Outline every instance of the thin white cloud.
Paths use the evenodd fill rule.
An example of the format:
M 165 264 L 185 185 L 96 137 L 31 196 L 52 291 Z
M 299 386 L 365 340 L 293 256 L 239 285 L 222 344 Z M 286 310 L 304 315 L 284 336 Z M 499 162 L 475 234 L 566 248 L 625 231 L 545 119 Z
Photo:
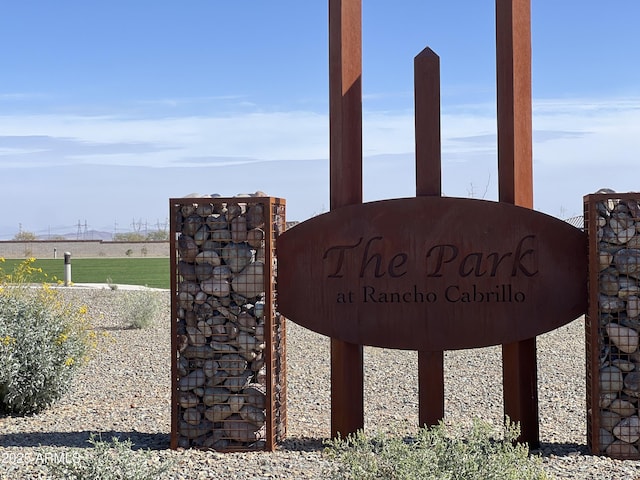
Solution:
M 192 159 L 220 158 L 262 160 L 306 160 L 328 158 L 329 142 L 328 115 L 304 111 L 283 112 L 243 113 L 214 116 L 180 116 L 156 118 L 135 118 L 110 115 L 91 116 L 71 115 L 0 115 L 0 130 L 4 136 L 26 139 L 19 146 L 0 143 L 1 167 L 8 165 L 12 158 L 27 167 L 30 162 L 38 163 L 39 154 L 50 164 L 89 163 L 159 167 L 199 164 Z M 640 98 L 603 100 L 583 99 L 543 99 L 534 101 L 534 158 L 540 163 L 575 165 L 598 162 L 608 159 L 619 164 L 637 163 L 637 153 L 640 149 Z M 495 107 L 485 104 L 461 106 L 443 106 L 442 137 L 443 158 L 464 163 L 466 156 L 476 162 L 478 155 L 495 156 Z M 415 150 L 413 111 L 387 112 L 365 111 L 363 115 L 363 149 L 365 156 L 410 153 Z M 43 137 L 51 140 L 43 144 Z

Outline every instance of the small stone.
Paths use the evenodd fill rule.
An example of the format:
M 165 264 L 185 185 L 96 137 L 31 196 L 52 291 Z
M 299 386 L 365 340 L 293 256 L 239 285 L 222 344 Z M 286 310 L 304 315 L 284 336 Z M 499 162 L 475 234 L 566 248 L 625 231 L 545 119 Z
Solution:
M 602 393 L 618 392 L 618 391 L 622 390 L 624 384 L 622 372 L 617 367 L 611 366 L 603 367 L 600 371 L 600 389 Z
M 221 404 L 226 402 L 231 392 L 227 389 L 222 387 L 211 387 L 205 389 L 203 397 L 203 403 L 208 406 L 212 406 L 216 404 Z
M 252 204 L 248 209 L 246 216 L 249 229 L 260 228 L 264 226 L 264 206 L 261 204 Z
M 185 408 L 185 409 L 194 407 L 198 405 L 199 400 L 197 395 L 191 391 L 180 391 L 178 394 L 178 401 L 181 407 Z
M 227 419 L 224 423 L 224 431 L 229 439 L 243 443 L 252 443 L 262 438 L 263 434 L 262 429 L 253 424 L 245 421 L 238 414 L 234 414 Z
M 240 375 L 227 378 L 224 382 L 224 386 L 232 392 L 239 392 L 245 388 L 248 384 L 251 374 L 250 370 Z
M 609 296 L 600 294 L 599 297 L 599 308 L 601 312 L 606 313 L 616 313 L 625 310 L 626 304 L 623 300 L 616 296 Z
M 221 260 L 219 256 L 216 251 L 212 250 L 204 250 L 196 255 L 195 260 L 196 263 L 201 264 L 206 263 L 211 265 L 215 267 L 221 264 Z
M 250 329 L 254 329 L 257 324 L 257 319 L 252 315 L 246 312 L 241 312 L 237 318 L 237 322 L 239 326 L 245 328 Z
M 611 433 L 605 429 L 600 427 L 599 432 L 599 443 L 600 451 L 604 452 L 607 447 L 615 441 L 615 439 Z
M 630 319 L 634 319 L 640 315 L 640 297 L 636 296 L 631 296 L 627 298 L 626 310 L 627 314 Z
M 628 373 L 624 376 L 624 385 L 625 389 L 631 391 L 636 392 L 635 396 L 637 397 L 637 392 L 640 392 L 640 372 L 635 371 Z M 614 368 L 616 367 L 611 367 Z
M 620 288 L 618 292 L 618 297 L 626 300 L 633 296 L 640 297 L 640 288 L 637 281 L 631 278 L 623 276 L 619 278 L 619 284 Z
M 599 259 L 600 271 L 604 270 L 610 266 L 613 260 L 613 255 L 607 252 L 600 252 L 599 255 Z
M 194 235 L 194 240 L 196 244 L 200 246 L 204 244 L 205 242 L 209 240 L 210 236 L 210 231 L 208 226 L 206 225 L 202 225 Z
M 263 409 L 260 409 L 252 405 L 246 405 L 241 409 L 240 414 L 241 418 L 254 424 L 259 427 L 263 426 L 266 421 L 266 415 Z
M 197 206 L 195 213 L 200 216 L 202 217 L 206 217 L 212 214 L 214 209 L 212 204 L 208 203 L 204 203 Z
M 247 220 L 245 216 L 240 216 L 233 219 L 231 223 L 231 235 L 232 241 L 238 243 L 247 241 Z
M 212 272 L 214 277 L 221 279 L 228 280 L 232 277 L 232 272 L 230 268 L 225 265 L 221 265 L 219 266 L 214 267 L 213 272 Z
M 207 321 L 201 320 L 197 322 L 197 327 L 200 331 L 201 333 L 207 337 L 211 336 L 212 335 L 211 324 L 207 323 Z
M 182 277 L 184 281 L 193 281 L 198 280 L 195 271 L 195 265 L 193 264 L 182 261 L 178 262 L 177 270 L 178 274 Z
M 209 420 L 215 423 L 223 421 L 229 417 L 233 414 L 229 405 L 223 404 L 216 404 L 209 408 L 205 412 L 205 417 Z
M 190 344 L 196 346 L 201 346 L 206 344 L 206 338 L 198 328 L 196 327 L 187 326 L 186 329 Z
M 600 408 L 608 408 L 614 399 L 618 397 L 618 393 L 616 392 L 614 393 L 602 393 L 600 394 L 599 405 Z
M 242 393 L 245 397 L 245 402 L 258 408 L 262 409 L 266 408 L 266 398 L 265 387 L 259 384 L 251 384 L 243 389 Z
M 599 280 L 599 285 L 600 293 L 609 296 L 617 296 L 620 288 L 618 280 L 618 275 L 613 274 L 609 273 L 601 273 Z
M 195 408 L 186 408 L 183 413 L 183 420 L 188 423 L 192 425 L 198 425 L 201 421 L 202 417 L 199 411 Z
M 637 416 L 633 416 L 622 419 L 614 428 L 612 432 L 614 436 L 623 441 L 627 443 L 633 443 L 640 439 L 640 418 Z
M 200 305 L 204 304 L 208 300 L 208 296 L 205 292 L 201 291 L 199 291 L 195 296 L 194 300 L 195 304 Z
M 206 378 L 203 370 L 199 369 L 195 370 L 185 377 L 180 378 L 179 383 L 179 390 L 186 391 L 204 385 Z
M 629 417 L 633 415 L 638 411 L 634 404 L 627 400 L 619 399 L 614 399 L 608 408 L 613 412 L 617 413 L 623 417 Z
M 185 352 L 188 347 L 188 337 L 185 335 L 179 334 L 181 335 L 177 335 L 176 341 L 178 350 L 181 353 L 185 356 L 183 352 Z
M 624 248 L 617 252 L 614 257 L 614 263 L 619 272 L 624 275 L 628 275 L 637 278 L 640 274 L 640 249 L 632 249 Z
M 231 203 L 227 205 L 227 219 L 230 221 L 235 218 L 243 214 L 245 210 L 245 206 L 246 204 Z
M 264 284 L 264 264 L 261 262 L 255 262 L 247 265 L 232 281 L 232 287 L 235 292 L 247 298 L 254 298 L 260 295 L 262 295 L 265 289 Z
M 230 291 L 230 287 L 229 282 L 223 279 L 214 276 L 210 278 L 201 282 L 200 286 L 203 291 L 208 294 L 213 295 L 217 297 L 225 297 L 229 295 Z
M 615 458 L 626 458 L 633 459 L 637 458 L 640 453 L 637 448 L 630 444 L 619 440 L 615 440 L 606 448 L 605 453 L 609 456 Z
M 621 371 L 625 372 L 629 372 L 634 370 L 636 365 L 632 362 L 624 359 L 615 359 L 610 363 L 614 366 L 618 367 Z
M 247 231 L 247 242 L 251 247 L 255 248 L 259 248 L 262 246 L 265 235 L 264 230 L 257 228 Z
M 202 368 L 204 372 L 207 377 L 213 377 L 218 371 L 218 362 L 216 361 L 212 358 L 210 358 L 205 361 Z
M 212 230 L 210 234 L 211 241 L 223 243 L 227 243 L 231 241 L 231 232 L 228 230 Z
M 177 371 L 179 376 L 182 377 L 188 375 L 189 363 L 187 359 L 182 356 L 179 356 L 177 363 Z
M 225 215 L 221 214 L 214 214 L 207 217 L 205 221 L 211 230 L 224 230 L 228 228 L 228 223 Z
M 632 353 L 638 349 L 639 341 L 639 333 L 631 328 L 614 323 L 608 323 L 605 328 L 608 336 L 615 346 L 621 351 L 625 353 Z
M 230 268 L 232 272 L 240 272 L 248 265 L 249 265 L 253 258 L 253 254 L 249 246 L 244 243 L 230 243 L 222 249 L 221 255 L 224 262 Z
M 224 355 L 219 358 L 218 361 L 219 368 L 225 371 L 230 375 L 239 375 L 243 373 L 247 368 L 247 362 L 244 358 L 239 355 L 235 354 L 231 354 L 227 355 Z
M 213 424 L 204 420 L 197 425 L 193 425 L 181 420 L 178 426 L 178 431 L 179 435 L 187 438 L 192 439 L 199 437 L 206 434 L 208 432 L 213 428 Z
M 216 351 L 208 345 L 200 346 L 191 346 L 186 347 L 182 354 L 186 358 L 192 358 L 205 359 L 214 358 Z
M 222 342 L 212 341 L 211 344 L 211 348 L 214 352 L 219 353 L 237 353 L 237 350 L 232 345 Z
M 182 205 L 180 211 L 183 217 L 188 217 L 192 215 L 196 212 L 197 206 L 197 204 L 193 204 L 189 205 Z M 197 198 L 200 195 L 196 195 Z M 189 197 L 184 197 L 187 198 Z
M 631 218 L 626 214 L 617 213 L 610 219 L 609 224 L 613 231 L 618 235 L 622 232 L 626 230 L 630 227 L 634 227 L 633 228 L 635 232 L 635 227 Z
M 198 254 L 199 249 L 198 246 L 192 237 L 185 235 L 180 235 L 178 239 L 177 246 L 178 252 L 180 259 L 186 262 L 192 263 L 195 259 Z
M 182 233 L 188 236 L 193 237 L 197 231 L 198 231 L 202 224 L 202 217 L 195 215 L 190 215 L 183 220 L 183 224 Z
M 245 398 L 243 395 L 239 394 L 231 394 L 228 399 L 228 403 L 230 408 L 233 413 L 238 413 L 242 408 L 245 402 Z
M 622 245 L 628 244 L 635 236 L 636 234 L 636 230 L 635 226 L 632 226 L 628 228 L 624 230 L 623 230 L 616 235 L 618 242 Z
M 216 450 L 227 450 L 229 447 L 229 442 L 224 436 L 224 432 L 221 428 L 217 428 L 211 432 L 211 435 L 208 435 L 204 442 L 203 441 L 202 447 L 206 448 L 210 448 Z
M 600 426 L 606 430 L 611 432 L 615 426 L 619 423 L 622 417 L 618 414 L 610 411 L 605 410 L 600 412 Z

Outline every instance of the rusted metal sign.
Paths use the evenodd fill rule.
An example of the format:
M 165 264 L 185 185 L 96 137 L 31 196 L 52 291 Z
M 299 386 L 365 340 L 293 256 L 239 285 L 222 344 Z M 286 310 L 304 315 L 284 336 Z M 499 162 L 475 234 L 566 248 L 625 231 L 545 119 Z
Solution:
M 278 283 L 288 286 L 279 292 L 279 309 L 288 318 L 316 332 L 351 343 L 392 348 L 420 350 L 450 350 L 502 344 L 530 338 L 559 327 L 577 318 L 586 310 L 587 241 L 584 233 L 564 222 L 536 211 L 508 204 L 459 198 L 419 197 L 381 201 L 339 208 L 300 224 L 278 238 Z

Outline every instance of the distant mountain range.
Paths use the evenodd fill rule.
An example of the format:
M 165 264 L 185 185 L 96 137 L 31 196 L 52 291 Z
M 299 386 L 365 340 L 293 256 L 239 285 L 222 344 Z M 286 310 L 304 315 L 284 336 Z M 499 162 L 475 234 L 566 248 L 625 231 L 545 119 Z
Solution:
M 113 241 L 113 233 L 111 232 L 92 230 L 87 231 L 58 234 L 52 234 L 38 235 L 36 240 L 94 240 Z

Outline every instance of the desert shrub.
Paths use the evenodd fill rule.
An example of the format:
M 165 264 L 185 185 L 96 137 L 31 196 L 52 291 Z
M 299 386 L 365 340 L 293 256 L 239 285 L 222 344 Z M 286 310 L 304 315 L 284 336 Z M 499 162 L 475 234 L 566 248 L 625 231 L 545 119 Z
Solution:
M 451 432 L 442 423 L 436 427 L 420 429 L 416 438 L 406 439 L 387 436 L 379 433 L 369 437 L 361 431 L 344 439 L 328 440 L 325 455 L 338 462 L 338 466 L 327 475 L 335 479 L 371 480 L 375 479 L 396 480 L 540 480 L 549 478 L 543 470 L 539 457 L 528 457 L 528 446 L 515 442 L 519 435 L 519 427 L 508 422 L 498 439 L 494 438 L 493 426 L 476 419 L 466 439 L 457 432 Z
M 132 450 L 133 443 L 129 439 L 122 441 L 115 437 L 109 442 L 103 441 L 100 436 L 92 434 L 89 440 L 93 448 L 87 449 L 80 454 L 67 457 L 72 461 L 58 462 L 52 462 L 47 464 L 50 474 L 55 478 L 70 480 L 155 480 L 159 478 L 172 467 L 172 462 L 167 460 L 154 464 L 150 450 Z
M 138 329 L 147 328 L 151 326 L 155 318 L 160 312 L 162 304 L 158 292 L 147 290 L 128 290 L 121 295 L 119 300 L 121 313 L 127 328 Z
M 36 413 L 47 407 L 62 396 L 68 389 L 74 374 L 81 365 L 86 362 L 97 343 L 96 335 L 87 318 L 87 309 L 83 306 L 78 307 L 64 301 L 59 293 L 47 285 L 29 285 L 29 279 L 32 274 L 41 272 L 31 266 L 36 259 L 30 258 L 22 262 L 12 273 L 5 273 L 0 267 L 0 413 L 11 414 L 25 414 Z

